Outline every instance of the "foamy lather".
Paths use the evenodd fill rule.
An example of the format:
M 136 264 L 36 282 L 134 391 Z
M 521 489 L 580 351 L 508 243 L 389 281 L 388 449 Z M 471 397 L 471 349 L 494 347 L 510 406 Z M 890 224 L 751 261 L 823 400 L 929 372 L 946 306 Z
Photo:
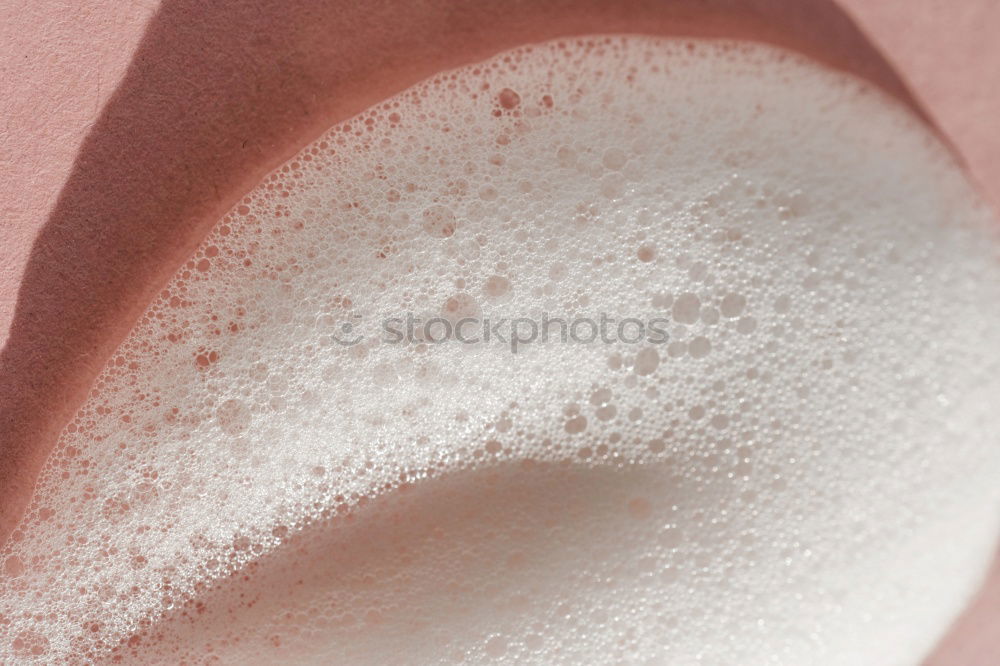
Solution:
M 224 218 L 150 308 L 108 366 L 52 456 L 26 519 L 0 557 L 0 661 L 7 663 L 95 661 L 265 663 L 431 663 L 908 664 L 918 659 L 968 597 L 989 555 L 996 530 L 1000 464 L 1000 240 L 996 227 L 944 150 L 917 119 L 873 87 L 769 46 L 603 36 L 525 47 L 429 80 L 328 132 L 262 183 Z M 384 344 L 380 318 L 408 312 L 428 316 L 668 318 L 669 344 L 528 344 L 512 354 L 506 345 Z M 340 345 L 346 321 L 367 336 L 358 346 Z

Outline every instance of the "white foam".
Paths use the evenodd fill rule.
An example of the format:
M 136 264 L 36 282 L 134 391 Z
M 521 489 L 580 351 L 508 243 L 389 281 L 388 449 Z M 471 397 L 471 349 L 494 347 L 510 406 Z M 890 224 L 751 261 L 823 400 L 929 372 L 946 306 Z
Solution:
M 918 659 L 970 595 L 995 537 L 1000 461 L 1000 241 L 998 229 L 943 148 L 905 109 L 870 85 L 761 44 L 602 36 L 530 46 L 429 80 L 333 129 L 268 178 L 224 218 L 143 317 L 95 385 L 91 398 L 60 438 L 23 525 L 0 557 L 0 656 L 17 661 L 255 662 L 436 663 L 906 664 Z M 666 319 L 667 343 L 523 344 L 386 344 L 380 322 L 407 313 L 457 322 L 462 316 Z M 361 333 L 357 346 L 337 342 Z

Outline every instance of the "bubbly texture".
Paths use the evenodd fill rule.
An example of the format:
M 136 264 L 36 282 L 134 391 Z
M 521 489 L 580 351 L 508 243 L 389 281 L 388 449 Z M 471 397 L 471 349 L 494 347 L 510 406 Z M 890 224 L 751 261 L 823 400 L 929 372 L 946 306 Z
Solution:
M 0 661 L 12 663 L 426 663 L 913 664 L 967 600 L 991 553 L 1000 498 L 1000 231 L 941 144 L 906 109 L 870 85 L 776 48 L 750 43 L 614 36 L 530 45 L 433 78 L 330 130 L 265 180 L 224 217 L 149 308 L 98 378 L 87 402 L 61 435 L 22 523 L 0 554 Z M 407 317 L 435 325 L 407 333 Z

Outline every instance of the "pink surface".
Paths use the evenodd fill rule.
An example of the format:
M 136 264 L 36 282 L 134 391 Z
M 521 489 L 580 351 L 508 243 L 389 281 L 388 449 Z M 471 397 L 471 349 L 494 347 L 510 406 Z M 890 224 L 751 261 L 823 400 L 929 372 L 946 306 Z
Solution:
M 749 35 L 786 43 L 867 75 L 892 88 L 894 82 L 849 23 L 825 2 L 755 0 L 741 3 L 739 12 L 716 3 L 599 0 L 483 3 L 471 8 L 452 0 L 351 2 L 214 3 L 168 0 L 162 3 L 42 3 L 0 6 L 0 112 L 5 120 L 0 136 L 0 186 L 5 194 L 0 261 L 0 342 L 7 342 L 0 363 L 0 441 L 5 444 L 0 470 L 0 538 L 7 530 L 51 441 L 142 304 L 231 201 L 317 131 L 435 70 L 485 55 L 515 43 L 565 34 L 616 30 Z M 894 67 L 969 164 L 971 173 L 993 202 L 1000 202 L 1000 143 L 994 119 L 1000 116 L 1000 41 L 1000 6 L 988 0 L 943 3 L 933 0 L 842 0 L 841 5 Z M 934 664 L 991 664 L 1000 647 L 1000 593 L 989 590 L 978 610 L 963 621 Z

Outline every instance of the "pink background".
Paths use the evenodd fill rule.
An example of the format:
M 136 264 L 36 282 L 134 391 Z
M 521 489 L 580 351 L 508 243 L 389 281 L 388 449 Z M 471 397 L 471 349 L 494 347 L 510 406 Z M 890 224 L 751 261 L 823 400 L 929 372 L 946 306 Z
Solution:
M 874 51 L 880 51 L 918 103 L 955 146 L 989 200 L 1000 204 L 1000 39 L 1000 5 L 992 0 L 747 0 L 734 10 L 724 2 L 565 0 L 490 2 L 471 7 L 448 0 L 309 3 L 304 0 L 200 3 L 195 0 L 111 2 L 34 1 L 0 6 L 0 190 L 4 191 L 0 261 L 0 440 L 5 443 L 0 469 L 0 541 L 11 527 L 54 437 L 137 312 L 213 221 L 261 176 L 325 127 L 439 68 L 484 56 L 519 42 L 565 34 L 613 30 L 695 34 L 743 34 L 785 43 L 871 77 L 905 97 L 907 93 Z M 959 624 L 932 664 L 993 664 L 1000 651 L 1000 573 L 995 573 L 984 596 Z

